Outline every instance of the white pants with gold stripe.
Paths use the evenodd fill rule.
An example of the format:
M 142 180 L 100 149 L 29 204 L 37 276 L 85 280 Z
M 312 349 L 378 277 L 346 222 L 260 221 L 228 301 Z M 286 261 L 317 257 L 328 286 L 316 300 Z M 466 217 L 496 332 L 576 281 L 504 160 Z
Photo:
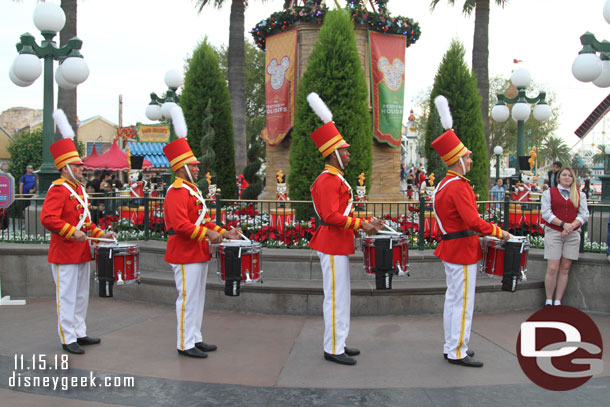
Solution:
M 62 344 L 68 344 L 76 342 L 77 338 L 82 338 L 87 336 L 85 319 L 87 314 L 90 282 L 90 263 L 87 262 L 72 264 L 51 264 L 52 273 L 56 288 L 56 302 L 58 321 L 58 333 Z
M 477 264 L 463 265 L 443 262 L 446 274 L 446 278 L 447 290 L 445 296 L 444 313 L 443 317 L 445 338 L 444 349 L 444 353 L 447 353 L 449 359 L 463 359 L 466 355 L 471 331 L 471 327 L 474 305 L 475 292 L 477 269 Z
M 333 255 L 317 252 L 320 260 L 322 270 L 324 295 L 323 312 L 325 325 L 324 338 L 324 352 L 332 354 L 343 354 L 345 345 L 349 332 L 350 318 L 350 306 L 351 292 L 349 268 L 349 259 L 347 255 Z
M 182 350 L 193 348 L 195 343 L 202 342 L 202 335 L 201 331 L 205 297 L 205 292 L 208 268 L 208 262 L 199 262 L 201 263 L 179 264 L 170 264 L 173 270 L 178 296 L 176 303 L 177 325 L 177 349 Z

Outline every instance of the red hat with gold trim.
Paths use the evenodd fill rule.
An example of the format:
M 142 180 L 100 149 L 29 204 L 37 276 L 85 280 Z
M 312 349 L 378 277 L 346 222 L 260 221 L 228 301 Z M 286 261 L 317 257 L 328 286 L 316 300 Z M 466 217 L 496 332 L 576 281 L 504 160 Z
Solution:
M 338 149 L 350 147 L 350 145 L 345 141 L 332 121 L 332 113 L 321 99 L 316 93 L 312 92 L 306 97 L 311 107 L 314 111 L 322 120 L 325 124 L 314 131 L 310 136 L 323 156 L 326 157 Z
M 442 125 L 447 130 L 431 143 L 431 145 L 439 155 L 448 167 L 449 166 L 455 163 L 462 157 L 471 154 L 471 151 L 466 148 L 451 128 L 452 126 L 452 119 L 447 99 L 441 95 L 435 98 L 435 103 L 440 116 Z
M 175 106 L 170 112 L 175 131 L 178 138 L 174 141 L 166 145 L 163 149 L 164 153 L 169 161 L 173 171 L 175 172 L 187 164 L 198 164 L 200 163 L 194 155 L 186 139 L 187 131 L 186 123 L 183 114 L 182 110 L 179 106 Z
M 68 164 L 79 165 L 85 164 L 81 160 L 79 154 L 73 141 L 75 134 L 66 117 L 65 113 L 60 109 L 56 109 L 53 114 L 56 124 L 63 138 L 55 142 L 48 147 L 54 160 L 55 166 L 59 170 Z

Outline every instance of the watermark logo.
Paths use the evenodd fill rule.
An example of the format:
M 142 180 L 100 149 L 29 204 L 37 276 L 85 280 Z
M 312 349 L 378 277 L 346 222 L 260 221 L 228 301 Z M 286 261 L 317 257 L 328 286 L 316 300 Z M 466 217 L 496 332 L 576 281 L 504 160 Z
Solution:
M 603 363 L 602 359 L 603 347 L 602 339 L 599 329 L 590 317 L 578 309 L 567 306 L 550 306 L 536 312 L 525 322 L 521 324 L 521 328 L 517 341 L 516 349 L 519 363 L 526 376 L 536 384 L 548 390 L 564 391 L 573 389 L 585 384 L 592 376 L 603 372 Z

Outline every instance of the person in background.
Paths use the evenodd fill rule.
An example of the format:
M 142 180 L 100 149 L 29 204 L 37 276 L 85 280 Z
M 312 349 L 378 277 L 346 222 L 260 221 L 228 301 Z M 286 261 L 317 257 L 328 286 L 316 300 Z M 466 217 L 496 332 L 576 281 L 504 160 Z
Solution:
M 21 176 L 19 180 L 19 194 L 28 196 L 26 197 L 30 197 L 35 193 L 36 189 L 36 177 L 33 173 L 33 165 L 27 165 L 26 169 L 26 173 Z M 31 204 L 29 200 L 22 201 L 22 212 Z
M 587 178 L 584 183 L 584 187 L 582 190 L 582 191 L 585 195 L 587 199 L 589 199 L 590 189 L 590 180 L 591 179 Z
M 495 185 L 491 188 L 490 193 L 491 191 L 491 199 L 494 201 L 504 201 L 506 190 L 504 187 L 504 183 L 502 178 L 498 178 Z M 502 205 L 501 203 L 497 203 L 494 205 L 496 209 L 501 209 Z
M 585 193 L 578 191 L 576 184 L 576 176 L 573 169 L 567 167 L 557 171 L 559 185 L 543 192 L 541 207 L 542 216 L 545 222 L 544 257 L 547 261 L 547 269 L 545 280 L 546 302 L 544 306 L 561 305 L 561 300 L 567 286 L 570 268 L 573 261 L 578 260 L 581 235 L 581 227 L 588 219 L 589 215 Z
M 98 224 L 100 219 L 103 215 L 104 209 L 104 203 L 100 199 L 96 199 L 99 195 L 99 191 L 95 190 L 95 185 L 93 181 L 89 181 L 86 185 L 86 190 L 87 194 L 91 197 L 90 202 L 91 206 L 90 207 L 91 218 L 93 223 Z
M 557 187 L 558 183 L 558 171 L 562 169 L 562 164 L 560 161 L 556 161 L 552 163 L 552 170 L 548 172 L 548 180 L 549 186 L 550 188 Z

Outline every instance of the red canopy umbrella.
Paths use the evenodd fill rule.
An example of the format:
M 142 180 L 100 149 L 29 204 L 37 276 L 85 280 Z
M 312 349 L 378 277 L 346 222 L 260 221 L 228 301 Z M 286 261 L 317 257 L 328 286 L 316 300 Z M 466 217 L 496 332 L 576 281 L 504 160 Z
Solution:
M 85 161 L 85 169 L 105 169 L 113 171 L 122 171 L 131 169 L 127 158 L 127 154 L 119 148 L 116 139 L 108 151 L 100 156 L 99 155 L 90 161 Z M 143 168 L 152 168 L 152 163 L 145 159 L 143 163 Z
M 82 160 L 84 164 L 84 168 L 88 170 L 96 169 L 98 168 L 100 155 L 98 154 L 96 148 L 94 143 L 94 145 L 91 154 L 90 154 Z

